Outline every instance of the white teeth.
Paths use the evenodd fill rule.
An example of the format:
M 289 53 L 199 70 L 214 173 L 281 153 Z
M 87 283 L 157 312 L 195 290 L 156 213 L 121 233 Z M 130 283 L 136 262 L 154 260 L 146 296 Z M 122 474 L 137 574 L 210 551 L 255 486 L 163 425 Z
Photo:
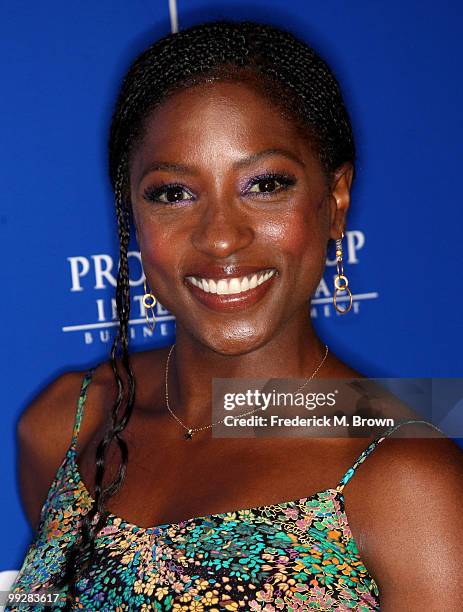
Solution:
M 217 294 L 228 294 L 228 284 L 226 280 L 219 280 L 217 283 Z
M 221 279 L 217 281 L 211 279 L 207 279 L 191 276 L 187 277 L 191 283 L 206 292 L 215 293 L 222 295 L 243 293 L 260 285 L 266 281 L 275 274 L 276 270 L 273 269 L 250 276 L 236 277 L 229 279 Z
M 229 282 L 229 294 L 233 294 L 240 293 L 241 291 L 241 283 L 239 279 L 237 278 L 232 278 Z

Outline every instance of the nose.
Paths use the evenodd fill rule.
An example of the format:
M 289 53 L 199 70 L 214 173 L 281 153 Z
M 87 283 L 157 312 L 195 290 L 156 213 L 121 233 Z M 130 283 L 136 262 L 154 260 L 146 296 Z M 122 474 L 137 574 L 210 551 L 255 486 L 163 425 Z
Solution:
M 210 256 L 218 258 L 224 258 L 250 245 L 254 239 L 255 233 L 249 218 L 238 210 L 229 199 L 221 199 L 221 201 L 209 201 L 192 234 L 192 243 L 196 249 Z

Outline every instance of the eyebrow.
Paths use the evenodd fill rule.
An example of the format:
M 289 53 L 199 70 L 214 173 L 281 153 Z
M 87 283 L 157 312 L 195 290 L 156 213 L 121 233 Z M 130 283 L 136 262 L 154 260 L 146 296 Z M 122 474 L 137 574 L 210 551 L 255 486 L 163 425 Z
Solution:
M 291 160 L 305 169 L 305 163 L 299 157 L 292 152 L 288 150 L 276 148 L 270 148 L 250 155 L 233 163 L 233 169 L 241 169 L 265 158 L 275 155 L 283 156 Z M 167 162 L 155 161 L 145 168 L 139 182 L 149 173 L 159 170 L 174 172 L 179 174 L 195 176 L 199 175 L 200 171 L 193 166 L 172 162 Z
M 238 169 L 239 168 L 245 167 L 262 159 L 274 155 L 278 155 L 286 157 L 300 165 L 300 166 L 305 168 L 305 163 L 296 155 L 292 152 L 288 150 L 276 148 L 270 148 L 251 155 L 241 160 L 239 160 L 233 164 L 234 168 Z

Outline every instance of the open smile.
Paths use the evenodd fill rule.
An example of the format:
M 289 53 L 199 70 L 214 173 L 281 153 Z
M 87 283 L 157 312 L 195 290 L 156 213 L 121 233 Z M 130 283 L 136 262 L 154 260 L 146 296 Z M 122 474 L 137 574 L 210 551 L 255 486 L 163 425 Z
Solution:
M 185 283 L 192 293 L 201 303 L 214 310 L 227 311 L 246 308 L 251 306 L 263 297 L 269 289 L 277 273 L 276 268 L 268 268 L 245 276 L 227 277 L 214 279 L 195 276 L 189 276 L 185 277 Z

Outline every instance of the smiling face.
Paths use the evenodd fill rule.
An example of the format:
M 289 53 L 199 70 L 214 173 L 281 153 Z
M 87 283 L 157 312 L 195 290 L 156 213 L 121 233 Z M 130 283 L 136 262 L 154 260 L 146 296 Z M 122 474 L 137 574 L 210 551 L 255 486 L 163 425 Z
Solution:
M 133 153 L 130 166 L 130 184 L 133 213 L 144 270 L 153 293 L 176 317 L 177 325 L 202 343 L 223 354 L 245 353 L 266 343 L 296 316 L 308 317 L 308 301 L 318 284 L 324 270 L 328 237 L 340 237 L 349 203 L 349 191 L 352 175 L 350 164 L 336 174 L 332 187 L 328 187 L 322 168 L 301 131 L 250 86 L 234 82 L 216 82 L 198 85 L 174 94 L 154 111 L 147 124 L 143 140 Z

